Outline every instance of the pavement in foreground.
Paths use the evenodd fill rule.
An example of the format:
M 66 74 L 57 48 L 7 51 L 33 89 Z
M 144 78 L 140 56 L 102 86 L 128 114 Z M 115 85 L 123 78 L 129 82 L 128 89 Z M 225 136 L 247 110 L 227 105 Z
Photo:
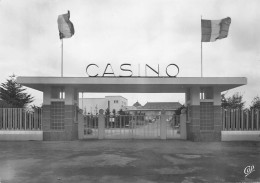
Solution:
M 0 183 L 33 183 L 37 182 L 48 183 L 63 183 L 92 182 L 111 183 L 122 182 L 127 183 L 134 182 L 143 183 L 168 182 L 260 182 L 260 142 L 197 142 L 168 140 L 89 140 L 87 141 L 55 142 L 37 141 L 23 142 L 0 142 Z M 248 166 L 254 166 L 251 171 L 247 171 L 249 175 L 245 176 L 244 169 Z

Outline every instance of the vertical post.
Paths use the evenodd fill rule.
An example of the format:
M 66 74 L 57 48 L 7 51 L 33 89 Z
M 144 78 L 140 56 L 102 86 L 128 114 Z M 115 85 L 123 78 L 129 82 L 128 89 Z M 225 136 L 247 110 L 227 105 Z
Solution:
M 225 118 L 225 111 L 222 107 L 222 130 L 225 130 L 226 123 Z
M 160 139 L 165 140 L 167 137 L 166 133 L 167 133 L 166 125 L 166 121 L 167 117 L 164 110 L 161 111 L 160 124 Z
M 63 39 L 61 39 L 61 77 L 63 77 Z
M 247 109 L 247 113 L 246 126 L 246 130 L 249 130 L 249 114 L 250 114 L 248 110 Z
M 257 117 L 256 124 L 257 126 L 256 125 L 256 130 L 259 130 L 259 110 L 257 110 Z
M 202 58 L 203 60 L 202 55 L 203 57 L 202 52 L 202 38 L 201 40 L 201 77 L 203 77 L 203 65 Z M 201 23 L 202 21 L 202 14 L 201 16 Z M 200 28 L 202 29 L 202 27 Z M 203 30 L 201 30 L 201 31 L 202 31 Z
M 186 124 L 186 113 L 182 113 L 180 116 L 180 135 L 181 139 L 187 139 Z
M 78 123 L 78 139 L 83 139 L 84 137 L 84 132 L 85 128 L 84 123 L 84 116 L 81 114 L 79 114 Z
M 6 111 L 5 113 L 6 109 L 3 109 L 3 129 L 6 130 L 6 119 L 5 115 Z
M 98 139 L 104 139 L 105 135 L 105 115 L 103 114 L 103 110 L 101 110 L 99 111 L 98 120 Z
M 241 110 L 241 119 L 242 123 L 241 121 L 241 128 L 243 132 L 244 129 L 244 112 L 245 111 Z
M 254 130 L 254 109 L 252 109 L 251 112 L 251 130 Z

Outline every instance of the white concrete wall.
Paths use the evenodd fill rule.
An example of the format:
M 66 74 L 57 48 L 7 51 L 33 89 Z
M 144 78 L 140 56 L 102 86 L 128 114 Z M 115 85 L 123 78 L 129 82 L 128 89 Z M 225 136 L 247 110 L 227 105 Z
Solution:
M 260 141 L 260 131 L 222 131 L 221 134 L 221 140 L 224 141 Z
M 98 113 L 100 109 L 103 109 L 105 111 L 107 109 L 108 105 L 104 98 L 83 98 L 83 108 L 82 105 L 82 98 L 79 98 L 79 109 L 80 107 L 83 111 L 84 114 L 85 112 L 85 108 L 86 110 L 87 115 L 88 113 L 93 114 Z
M 107 96 L 105 97 L 106 101 L 110 101 L 110 111 L 112 112 L 113 109 L 115 109 L 117 113 L 120 109 L 123 109 L 125 105 L 126 107 L 128 104 L 127 98 L 126 100 L 124 97 L 118 96 Z M 115 103 L 115 101 L 118 101 L 118 103 Z
M 4 131 L 0 131 L 0 141 L 28 141 L 32 140 L 37 141 L 42 141 L 43 139 L 43 131 L 27 131 L 8 130 Z

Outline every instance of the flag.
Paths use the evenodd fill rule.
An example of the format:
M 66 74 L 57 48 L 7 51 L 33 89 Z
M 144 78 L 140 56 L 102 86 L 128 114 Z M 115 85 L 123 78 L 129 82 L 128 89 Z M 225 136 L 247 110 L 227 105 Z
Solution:
M 231 23 L 231 19 L 232 18 L 228 17 L 220 20 L 201 20 L 201 27 L 202 35 L 201 42 L 212 42 L 217 40 L 218 39 L 226 38 L 228 35 L 229 27 Z
M 73 37 L 71 36 L 74 35 L 74 27 L 71 21 L 69 20 L 70 16 L 70 11 L 67 12 L 69 13 L 60 15 L 58 17 L 57 23 L 58 21 L 58 26 L 60 39 L 67 38 Z

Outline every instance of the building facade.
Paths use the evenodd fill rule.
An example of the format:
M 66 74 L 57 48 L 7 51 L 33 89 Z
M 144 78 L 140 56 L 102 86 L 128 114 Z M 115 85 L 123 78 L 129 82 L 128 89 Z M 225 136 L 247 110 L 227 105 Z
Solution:
M 79 107 L 83 112 L 83 114 L 98 114 L 99 110 L 102 109 L 105 111 L 108 109 L 109 109 L 111 113 L 114 109 L 117 112 L 122 109 L 126 106 L 128 105 L 128 100 L 125 98 L 121 96 L 105 96 L 105 98 L 79 98 Z
M 176 110 L 182 106 L 179 102 L 148 102 L 143 106 L 139 105 L 135 105 L 138 103 L 136 103 L 132 106 L 127 106 L 123 109 L 133 115 L 136 114 L 151 115 L 151 116 L 160 115 L 162 110 L 164 110 L 166 115 L 174 115 Z

